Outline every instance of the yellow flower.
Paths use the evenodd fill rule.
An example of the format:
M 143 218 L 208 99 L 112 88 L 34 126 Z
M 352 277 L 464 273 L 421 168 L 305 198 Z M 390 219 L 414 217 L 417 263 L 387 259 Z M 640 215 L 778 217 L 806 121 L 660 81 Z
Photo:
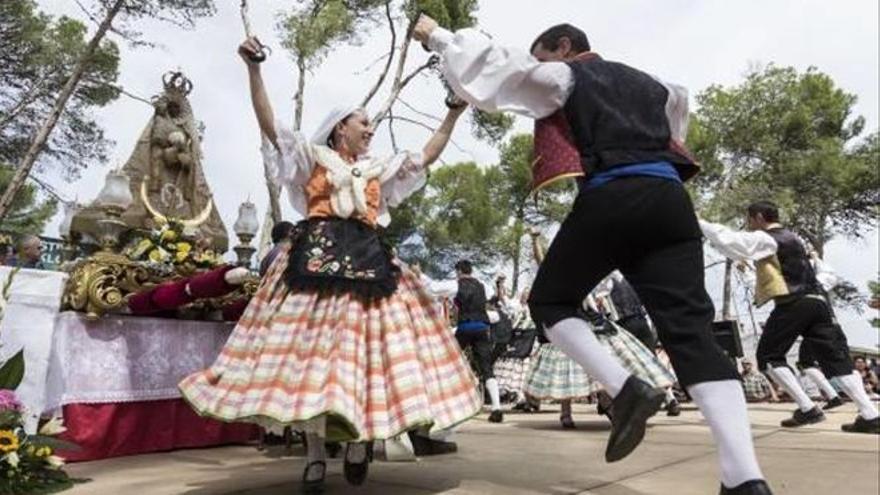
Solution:
M 35 453 L 36 457 L 41 458 L 50 456 L 53 453 L 51 448 L 47 446 L 43 446 L 43 447 L 38 448 Z
M 161 238 L 160 238 L 162 242 L 169 242 L 173 241 L 177 239 L 177 234 L 174 230 L 168 229 L 169 230 L 165 230 L 161 235 Z
M 19 448 L 19 440 L 17 435 L 13 431 L 9 430 L 0 430 L 0 451 L 7 453 L 15 451 Z
M 181 263 L 186 260 L 189 255 L 189 251 L 178 250 L 176 253 L 175 258 L 177 263 Z
M 182 251 L 186 253 L 188 253 L 192 250 L 192 246 L 190 243 L 186 242 L 180 242 L 178 243 L 177 244 L 177 249 L 178 251 Z

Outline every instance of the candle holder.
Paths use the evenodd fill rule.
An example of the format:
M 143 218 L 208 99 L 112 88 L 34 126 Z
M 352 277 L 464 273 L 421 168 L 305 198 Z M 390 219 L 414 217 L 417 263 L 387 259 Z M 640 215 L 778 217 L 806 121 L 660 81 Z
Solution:
M 259 224 L 256 207 L 249 199 L 240 205 L 239 210 L 239 215 L 233 226 L 233 230 L 239 240 L 239 244 L 233 248 L 237 256 L 237 266 L 248 267 L 251 265 L 251 259 L 256 251 L 255 247 L 250 245 L 258 230 Z

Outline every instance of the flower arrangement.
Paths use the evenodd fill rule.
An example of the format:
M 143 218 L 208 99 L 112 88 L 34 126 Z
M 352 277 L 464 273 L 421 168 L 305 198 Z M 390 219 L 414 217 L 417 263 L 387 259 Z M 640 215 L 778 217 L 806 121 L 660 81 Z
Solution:
M 58 439 L 54 437 L 66 431 L 60 418 L 53 418 L 43 423 L 36 435 L 29 435 L 24 431 L 22 413 L 23 408 L 12 390 L 0 390 L 0 494 L 37 494 L 52 493 L 72 487 L 75 480 L 71 479 L 63 469 L 64 459 L 55 454 L 57 449 L 75 450 L 76 446 Z
M 198 269 L 213 268 L 224 263 L 222 256 L 212 250 L 199 248 L 192 238 L 184 235 L 184 226 L 180 221 L 171 220 L 162 223 L 159 228 L 151 231 L 149 235 L 138 240 L 125 250 L 125 255 L 130 259 L 136 261 L 145 261 L 152 264 L 176 267 L 186 267 L 194 270 Z

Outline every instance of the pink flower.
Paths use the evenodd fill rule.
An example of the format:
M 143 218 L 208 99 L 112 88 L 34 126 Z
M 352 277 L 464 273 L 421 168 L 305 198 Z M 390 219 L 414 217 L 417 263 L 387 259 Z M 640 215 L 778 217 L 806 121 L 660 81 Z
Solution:
M 22 405 L 15 395 L 14 391 L 8 390 L 0 390 L 0 411 L 7 410 L 21 411 Z
M 320 270 L 323 264 L 321 260 L 317 258 L 313 258 L 308 261 L 307 266 L 307 270 L 312 272 L 316 272 Z

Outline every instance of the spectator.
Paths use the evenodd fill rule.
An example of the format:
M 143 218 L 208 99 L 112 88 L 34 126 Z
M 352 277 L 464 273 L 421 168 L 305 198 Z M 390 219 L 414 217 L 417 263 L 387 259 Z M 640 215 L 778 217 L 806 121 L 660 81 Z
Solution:
M 268 270 L 272 263 L 276 258 L 281 248 L 281 243 L 289 238 L 295 226 L 291 222 L 285 221 L 281 221 L 273 227 L 271 234 L 273 246 L 271 249 L 261 261 L 259 271 L 260 277 L 263 277 Z
M 869 369 L 874 372 L 874 374 L 880 377 L 880 365 L 877 360 L 872 358 L 869 362 Z
M 854 359 L 855 370 L 858 372 L 862 379 L 867 393 L 873 397 L 880 391 L 880 381 L 878 378 L 877 374 L 868 367 L 866 359 L 860 356 Z
M 0 265 L 6 266 L 8 262 L 12 255 L 12 248 L 13 242 L 10 236 L 4 234 L 0 236 Z
M 768 400 L 774 402 L 778 402 L 779 398 L 767 378 L 762 374 L 754 370 L 752 361 L 748 359 L 743 359 L 742 364 L 743 370 L 741 375 L 742 383 L 747 402 L 764 402 Z
M 41 260 L 42 248 L 41 241 L 37 235 L 28 234 L 23 236 L 19 241 L 16 249 L 16 253 L 6 261 L 6 265 L 23 268 L 38 269 L 47 269 Z

